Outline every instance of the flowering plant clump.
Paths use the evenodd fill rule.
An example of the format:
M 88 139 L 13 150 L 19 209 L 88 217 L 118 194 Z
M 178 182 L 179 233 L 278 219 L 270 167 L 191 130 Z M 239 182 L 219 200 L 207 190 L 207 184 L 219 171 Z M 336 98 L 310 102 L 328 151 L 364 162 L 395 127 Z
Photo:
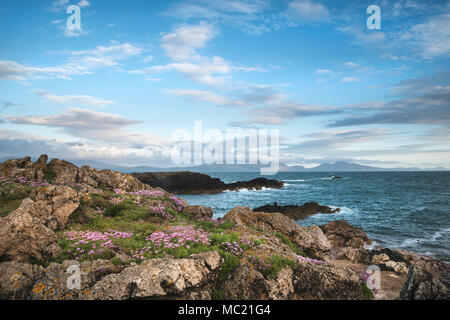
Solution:
M 107 232 L 87 231 L 67 231 L 63 233 L 64 237 L 72 243 L 66 253 L 72 256 L 76 260 L 90 258 L 90 257 L 97 258 L 105 253 L 105 251 L 116 248 L 112 241 L 116 239 L 124 239 L 132 237 L 133 233 L 122 232 L 114 230 L 108 230 Z
M 49 186 L 49 184 L 47 181 L 43 180 L 37 180 L 35 181 L 29 180 L 26 178 L 22 176 L 17 178 L 18 183 L 22 184 L 26 184 L 32 187 Z
M 243 252 L 244 251 L 239 242 L 235 241 L 231 243 L 227 241 L 221 244 L 224 250 L 231 252 L 232 255 L 237 256 L 241 255 Z
M 123 190 L 119 188 L 117 188 L 113 190 L 115 194 L 120 195 L 126 194 L 127 193 Z
M 201 229 L 195 229 L 193 226 L 189 225 L 187 226 L 173 226 L 169 228 L 167 232 L 155 232 L 146 238 L 146 241 L 149 241 L 149 245 L 165 248 L 175 248 L 190 244 L 201 243 L 206 245 L 210 245 L 210 241 L 209 236 L 210 234 Z
M 304 261 L 316 264 L 326 264 L 326 262 L 322 260 L 312 259 L 313 258 L 304 257 L 300 255 L 297 255 L 298 259 Z
M 130 193 L 135 196 L 140 196 L 152 198 L 160 197 L 164 195 L 164 194 L 162 191 L 158 190 L 151 191 L 149 190 L 140 190 L 138 191 Z
M 270 269 L 271 268 L 271 264 L 267 262 L 259 256 L 252 256 L 248 258 L 248 263 L 249 261 L 250 265 L 254 266 L 255 269 L 263 273 Z
M 152 190 L 154 191 L 148 190 L 141 190 L 134 192 L 127 192 L 119 188 L 117 188 L 113 190 L 115 194 L 120 195 L 125 195 L 129 194 L 130 195 L 147 197 L 152 198 L 163 196 L 164 194 L 162 191 L 158 190 Z
M 173 195 L 172 194 L 169 198 L 174 201 L 177 206 L 178 211 L 181 212 L 183 209 L 184 205 L 182 201 L 175 196 Z
M 153 213 L 158 215 L 164 218 L 170 219 L 171 217 L 171 215 L 165 211 L 166 209 L 166 207 L 162 204 L 160 203 L 156 206 L 149 206 L 150 209 Z

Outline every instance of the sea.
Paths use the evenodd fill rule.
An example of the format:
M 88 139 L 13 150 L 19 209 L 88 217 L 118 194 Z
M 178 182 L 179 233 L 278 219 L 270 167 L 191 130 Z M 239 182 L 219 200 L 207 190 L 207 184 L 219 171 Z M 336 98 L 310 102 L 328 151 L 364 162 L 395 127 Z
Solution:
M 191 204 L 212 207 L 215 218 L 224 216 L 228 211 L 237 206 L 245 206 L 253 208 L 276 202 L 280 205 L 302 204 L 306 202 L 314 201 L 320 204 L 342 209 L 338 214 L 317 214 L 296 222 L 301 226 L 322 225 L 334 220 L 345 220 L 352 225 L 362 228 L 374 242 L 372 246 L 380 245 L 385 247 L 403 249 L 432 256 L 449 263 L 450 257 L 450 172 L 281 172 L 268 178 L 283 181 L 286 185 L 281 189 L 273 189 L 267 188 L 259 191 L 243 189 L 239 191 L 227 191 L 217 194 L 193 195 L 180 195 Z M 261 176 L 257 173 L 243 172 L 230 173 L 208 172 L 207 174 L 220 179 L 227 183 L 251 179 Z M 338 175 L 343 179 L 331 179 Z

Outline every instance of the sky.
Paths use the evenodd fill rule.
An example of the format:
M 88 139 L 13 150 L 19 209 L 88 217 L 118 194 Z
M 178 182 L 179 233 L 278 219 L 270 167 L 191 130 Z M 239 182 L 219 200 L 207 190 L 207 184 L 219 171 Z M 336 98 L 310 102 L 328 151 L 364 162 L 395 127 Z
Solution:
M 169 1 L 53 0 L 47 1 L 1 0 L 0 9 L 0 158 L 36 157 L 42 154 L 71 160 L 86 159 L 119 165 L 171 166 L 171 151 L 179 146 L 171 140 L 173 132 L 180 129 L 193 131 L 194 121 L 201 121 L 204 130 L 251 129 L 280 130 L 280 163 L 310 167 L 324 162 L 347 161 L 382 167 L 450 167 L 450 1 L 404 0 L 359 1 L 313 0 L 197 0 Z M 379 5 L 381 29 L 368 29 L 369 5 Z M 71 29 L 66 24 L 73 12 L 66 9 L 75 4 L 80 10 L 80 29 Z

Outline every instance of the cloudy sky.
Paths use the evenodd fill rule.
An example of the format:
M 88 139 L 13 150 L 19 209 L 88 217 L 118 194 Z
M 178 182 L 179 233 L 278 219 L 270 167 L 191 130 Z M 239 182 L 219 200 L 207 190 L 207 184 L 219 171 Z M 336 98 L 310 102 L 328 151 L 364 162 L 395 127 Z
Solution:
M 158 1 L 59 0 L 53 1 L 2 0 L 0 7 L 0 152 L 0 158 L 30 156 L 36 157 L 42 153 L 65 159 L 89 159 L 120 165 L 170 165 L 171 135 L 177 129 L 193 130 L 194 121 L 202 121 L 204 129 L 226 130 L 235 128 L 280 129 L 282 163 L 310 166 L 326 161 L 344 160 L 384 167 L 450 167 L 450 1 L 412 0 L 368 1 L 302 0 L 212 0 Z M 381 30 L 369 30 L 366 25 L 368 5 L 378 5 L 381 9 Z M 81 30 L 67 29 L 69 5 L 78 5 L 81 11 Z

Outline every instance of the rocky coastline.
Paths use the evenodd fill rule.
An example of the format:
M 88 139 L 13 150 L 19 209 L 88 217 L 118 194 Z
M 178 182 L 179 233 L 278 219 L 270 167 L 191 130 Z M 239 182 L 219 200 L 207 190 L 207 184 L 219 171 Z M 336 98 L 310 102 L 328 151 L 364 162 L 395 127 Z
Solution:
M 213 178 L 208 175 L 200 173 L 187 171 L 180 172 L 155 172 L 133 173 L 131 174 L 140 181 L 154 187 L 159 187 L 169 192 L 177 194 L 211 194 L 223 192 L 227 190 L 232 191 L 236 191 L 241 189 L 258 190 L 265 188 L 270 188 L 279 189 L 283 187 L 285 183 L 275 180 L 261 177 L 246 181 L 239 181 L 232 183 L 226 183 L 217 178 Z
M 279 206 L 276 201 L 274 204 L 268 204 L 253 209 L 253 211 L 260 211 L 269 213 L 273 213 L 277 212 L 282 213 L 292 219 L 297 220 L 304 219 L 309 216 L 320 213 L 331 214 L 335 213 L 340 212 L 340 208 L 333 208 L 326 206 L 321 205 L 315 202 L 307 202 L 300 206 L 298 205 L 291 205 Z
M 212 209 L 193 205 L 167 191 L 134 176 L 109 170 L 98 170 L 85 166 L 80 168 L 63 160 L 53 159 L 49 162 L 44 154 L 34 163 L 29 157 L 0 163 L 0 299 L 23 300 L 115 300 L 138 299 L 190 299 L 194 300 L 225 299 L 280 300 L 343 299 L 348 300 L 385 299 L 449 299 L 449 266 L 434 258 L 410 252 L 379 247 L 368 249 L 371 239 L 362 231 L 342 220 L 319 226 L 301 227 L 286 213 L 252 210 L 246 207 L 237 207 L 231 210 L 221 219 L 213 219 Z M 381 269 L 381 290 L 372 290 L 366 285 L 368 267 L 375 265 Z M 71 287 L 71 267 L 79 271 L 79 286 Z

